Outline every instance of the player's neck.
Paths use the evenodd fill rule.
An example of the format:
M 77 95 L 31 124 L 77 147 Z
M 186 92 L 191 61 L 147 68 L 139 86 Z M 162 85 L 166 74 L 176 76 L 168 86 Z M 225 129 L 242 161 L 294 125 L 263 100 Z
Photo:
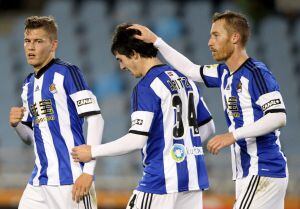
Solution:
M 241 65 L 249 58 L 245 49 L 240 49 L 242 50 L 237 50 L 231 55 L 232 56 L 225 61 L 227 62 L 225 62 L 229 69 L 231 74 L 238 70 Z
M 45 66 L 53 59 L 54 59 L 54 55 L 52 55 L 48 57 L 46 61 L 42 64 L 38 66 L 34 67 L 34 73 L 36 74 Z
M 162 64 L 162 63 L 159 59 L 155 57 L 156 58 L 146 58 L 144 61 L 143 65 L 143 69 L 142 76 L 145 76 L 148 71 L 154 66 L 157 65 Z

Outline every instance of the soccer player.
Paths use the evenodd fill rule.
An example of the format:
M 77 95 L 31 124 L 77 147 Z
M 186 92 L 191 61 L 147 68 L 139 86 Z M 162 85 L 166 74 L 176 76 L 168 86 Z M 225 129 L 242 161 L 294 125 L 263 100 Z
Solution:
M 142 149 L 142 161 L 144 169 L 143 176 L 127 205 L 127 209 L 139 208 L 156 209 L 180 209 L 184 208 L 195 209 L 202 208 L 202 190 L 208 189 L 208 181 L 204 159 L 202 141 L 209 137 L 214 131 L 214 124 L 211 116 L 203 100 L 195 83 L 171 67 L 162 63 L 156 56 L 158 51 L 154 46 L 134 38 L 139 31 L 135 30 L 128 30 L 129 24 L 122 24 L 117 27 L 113 39 L 111 50 L 119 62 L 121 70 L 129 70 L 134 77 L 143 77 L 134 88 L 131 99 L 131 118 L 132 124 L 128 134 L 116 140 L 106 144 L 93 146 L 85 145 L 74 148 L 72 153 L 74 160 L 86 162 L 95 157 L 121 155 L 137 149 Z
M 23 194 L 19 204 L 19 209 L 75 209 L 97 208 L 96 197 L 93 181 L 93 175 L 96 162 L 94 160 L 89 163 L 81 164 L 73 161 L 70 154 L 73 147 L 77 145 L 86 144 L 98 144 L 101 142 L 103 127 L 103 121 L 96 98 L 87 85 L 79 68 L 54 57 L 58 44 L 57 26 L 53 17 L 41 16 L 33 16 L 27 18 L 25 22 L 24 45 L 25 53 L 28 64 L 32 66 L 34 72 L 28 75 L 24 82 L 22 94 L 23 107 L 12 107 L 10 114 L 10 125 L 14 127 L 19 136 L 29 145 L 32 141 L 34 145 L 35 161 L 35 165 L 30 179 Z M 82 126 L 85 119 L 87 123 L 87 137 L 85 142 Z
M 208 45 L 215 60 L 223 63 L 211 65 L 196 65 L 167 44 L 146 27 L 139 25 L 130 28 L 140 30 L 142 35 L 136 35 L 136 38 L 155 45 L 167 61 L 182 73 L 193 80 L 205 83 L 206 87 L 218 87 L 221 91 L 225 116 L 229 129 L 228 133 L 215 136 L 208 142 L 207 147 L 211 153 L 216 154 L 224 147 L 231 145 L 231 150 L 233 177 L 236 185 L 236 200 L 234 208 L 245 209 L 245 208 L 284 209 L 284 199 L 288 182 L 288 174 L 286 158 L 281 150 L 279 138 L 279 128 L 286 125 L 286 116 L 284 103 L 276 80 L 265 64 L 248 56 L 245 49 L 250 32 L 247 19 L 241 14 L 229 11 L 221 13 L 215 13 L 212 19 L 212 25 Z

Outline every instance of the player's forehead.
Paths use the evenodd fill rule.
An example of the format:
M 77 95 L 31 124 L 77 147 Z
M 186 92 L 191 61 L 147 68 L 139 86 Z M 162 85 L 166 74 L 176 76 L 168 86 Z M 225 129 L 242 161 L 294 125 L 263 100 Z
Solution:
M 45 29 L 41 28 L 37 28 L 35 29 L 26 29 L 24 32 L 24 38 L 29 39 L 35 39 L 40 38 L 44 39 L 46 38 L 50 38 L 50 35 Z
M 130 59 L 124 55 L 119 53 L 120 52 L 115 52 L 115 56 L 117 60 L 123 60 Z
M 219 19 L 212 23 L 210 34 L 211 32 L 211 34 L 216 33 L 222 33 L 226 32 L 226 28 L 225 27 L 226 23 L 225 19 Z

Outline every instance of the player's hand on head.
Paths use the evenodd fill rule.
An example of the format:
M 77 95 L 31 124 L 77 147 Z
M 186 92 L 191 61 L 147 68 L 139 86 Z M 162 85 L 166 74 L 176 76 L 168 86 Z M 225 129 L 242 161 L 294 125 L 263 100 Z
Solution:
M 135 38 L 139 39 L 147 43 L 154 43 L 156 41 L 157 37 L 158 36 L 154 33 L 148 28 L 142 25 L 136 24 L 131 25 L 133 26 L 128 27 L 128 29 L 132 29 L 139 30 L 141 33 L 141 35 L 135 35 Z
M 91 146 L 89 145 L 81 145 L 76 147 L 75 146 L 72 150 L 72 154 L 71 152 L 72 158 L 73 158 L 75 162 L 88 162 L 92 160 L 91 150 Z
M 20 123 L 24 115 L 24 112 L 27 110 L 23 107 L 12 107 L 10 111 L 9 121 L 11 126 L 14 127 L 18 126 L 19 121 Z
M 72 192 L 72 196 L 73 200 L 77 202 L 77 203 L 84 198 L 84 196 L 88 195 L 89 193 L 89 191 L 93 181 L 93 176 L 89 174 L 85 173 L 82 173 L 76 180 L 73 186 Z
M 233 134 L 231 132 L 223 134 L 214 136 L 207 144 L 207 148 L 209 152 L 215 155 L 219 153 L 220 149 L 221 149 L 230 145 L 234 143 L 235 141 Z

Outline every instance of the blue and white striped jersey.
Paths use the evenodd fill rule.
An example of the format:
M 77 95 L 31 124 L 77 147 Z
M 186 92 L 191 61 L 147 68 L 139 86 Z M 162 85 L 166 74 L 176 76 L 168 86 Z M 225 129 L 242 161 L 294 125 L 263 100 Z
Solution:
M 279 90 L 279 86 L 273 75 L 263 63 L 249 57 L 238 70 L 231 74 L 226 64 L 206 65 L 201 66 L 200 73 L 207 87 L 220 87 L 223 101 L 223 105 L 227 123 L 230 132 L 240 127 L 246 126 L 255 122 L 266 114 L 274 112 L 285 112 L 285 108 L 283 100 Z M 286 166 L 286 158 L 281 150 L 281 147 L 279 139 L 280 131 L 276 130 L 265 135 L 254 138 L 249 138 L 241 139 L 231 146 L 232 167 L 233 173 L 233 179 L 241 178 L 250 175 L 257 175 L 271 177 L 286 177 L 287 173 Z
M 70 154 L 72 148 L 85 143 L 82 126 L 84 121 L 84 116 L 99 114 L 100 110 L 96 98 L 89 89 L 80 71 L 76 66 L 66 63 L 59 59 L 54 59 L 35 74 L 30 74 L 26 79 L 23 86 L 22 99 L 23 105 L 26 109 L 22 122 L 33 127 L 34 138 L 35 165 L 29 183 L 33 185 L 66 185 L 73 184 L 76 179 L 82 172 L 83 164 L 74 163 Z
M 134 89 L 131 100 L 132 116 L 131 114 L 132 126 L 128 132 L 148 136 L 148 140 L 142 151 L 143 164 L 144 168 L 143 176 L 136 190 L 151 193 L 160 194 L 207 189 L 209 186 L 206 170 L 201 140 L 198 127 L 208 122 L 212 119 L 195 83 L 177 71 L 166 65 L 158 65 L 151 68 L 145 76 L 140 81 Z

